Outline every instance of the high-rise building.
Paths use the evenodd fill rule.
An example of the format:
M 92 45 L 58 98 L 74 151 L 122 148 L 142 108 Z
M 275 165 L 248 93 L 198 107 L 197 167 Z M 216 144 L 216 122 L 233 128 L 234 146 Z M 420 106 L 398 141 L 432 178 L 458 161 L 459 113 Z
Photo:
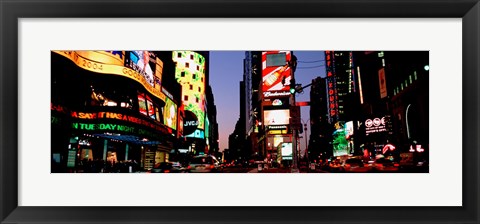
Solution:
M 244 101 L 240 102 L 243 104 L 241 113 L 245 113 L 244 127 L 246 138 L 245 146 L 244 151 L 245 149 L 248 158 L 251 159 L 257 157 L 261 151 L 261 146 L 258 141 L 260 128 L 262 123 L 260 88 L 260 85 L 262 77 L 261 73 L 262 63 L 262 52 L 258 51 L 246 51 L 244 61 L 244 71 L 243 80 L 244 86 L 242 91 L 244 92 Z
M 339 121 L 346 121 L 352 119 L 351 114 L 352 108 L 349 107 L 356 91 L 356 81 L 353 60 L 353 54 L 349 51 L 325 51 L 327 89 L 328 111 L 329 123 L 334 124 Z
M 357 78 L 354 69 L 354 61 L 353 52 L 349 51 L 325 51 L 326 71 L 326 77 L 328 121 L 334 127 L 332 145 L 334 156 L 339 156 L 353 154 L 358 146 L 355 142 L 354 134 L 358 128 L 358 107 Z
M 182 102 L 184 111 L 188 111 L 194 114 L 197 122 L 191 123 L 196 125 L 192 133 L 184 135 L 186 140 L 181 147 L 187 149 L 194 154 L 208 153 L 208 145 L 205 135 L 207 122 L 211 122 L 206 114 L 207 108 L 206 93 L 206 89 L 209 84 L 208 81 L 208 52 L 180 51 L 172 51 L 172 59 L 176 64 L 175 77 L 178 83 L 180 83 L 182 87 Z
M 358 75 L 359 102 L 361 110 L 357 111 L 360 115 L 360 137 L 366 149 L 373 153 L 380 153 L 385 144 L 390 143 L 397 147 L 396 152 L 407 151 L 418 146 L 428 148 L 428 88 L 429 58 L 428 51 L 368 51 L 366 52 L 354 52 L 355 64 L 355 69 Z
M 326 158 L 332 155 L 332 149 L 329 143 L 331 140 L 331 135 L 333 131 L 332 126 L 328 121 L 327 97 L 326 78 L 318 77 L 314 79 L 313 78 L 310 93 L 310 120 L 311 128 L 310 126 L 309 149 L 309 156 L 311 160 Z

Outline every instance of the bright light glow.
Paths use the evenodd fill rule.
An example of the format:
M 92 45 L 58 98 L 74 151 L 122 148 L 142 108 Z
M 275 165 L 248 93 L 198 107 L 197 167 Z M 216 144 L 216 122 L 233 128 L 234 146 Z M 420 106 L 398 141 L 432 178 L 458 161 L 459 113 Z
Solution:
M 360 101 L 362 105 L 363 103 L 363 96 L 362 85 L 361 81 L 360 68 L 361 67 L 357 66 L 357 71 L 359 83 L 360 97 Z
M 412 146 L 410 146 L 409 152 L 415 152 L 415 148 L 414 150 Z
M 429 65 L 425 65 L 424 67 L 425 71 L 429 71 Z
M 382 152 L 384 155 L 387 150 L 393 151 L 395 148 L 396 147 L 390 144 L 386 144 L 383 149 Z

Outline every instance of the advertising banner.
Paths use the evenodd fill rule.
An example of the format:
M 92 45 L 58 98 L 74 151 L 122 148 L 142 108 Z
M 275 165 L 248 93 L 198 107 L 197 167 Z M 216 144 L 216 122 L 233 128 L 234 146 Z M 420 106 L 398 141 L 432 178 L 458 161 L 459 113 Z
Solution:
M 175 130 L 177 129 L 177 105 L 171 100 L 167 97 L 166 99 L 165 106 L 163 112 L 163 120 L 165 125 Z
M 264 119 L 265 125 L 269 126 L 274 125 L 285 125 L 289 124 L 290 112 L 290 110 L 286 109 L 282 110 L 265 110 L 264 113 Z
M 293 145 L 290 141 L 289 143 L 282 143 L 279 145 L 280 149 L 280 153 L 281 153 L 282 160 L 292 160 L 293 156 Z
M 383 98 L 387 96 L 387 88 L 385 76 L 385 70 L 386 69 L 382 68 L 378 71 L 379 80 L 380 94 L 381 98 Z
M 291 51 L 267 51 L 262 53 L 262 88 L 263 94 L 265 98 L 274 97 L 281 97 L 290 96 L 289 90 L 290 80 L 292 79 L 291 74 L 291 70 L 288 63 L 291 59 Z

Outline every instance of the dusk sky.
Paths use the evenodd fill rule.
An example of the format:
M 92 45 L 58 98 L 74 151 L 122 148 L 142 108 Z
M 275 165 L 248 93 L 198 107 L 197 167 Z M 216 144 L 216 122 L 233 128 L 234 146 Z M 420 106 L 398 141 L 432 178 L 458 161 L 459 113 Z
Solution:
M 212 88 L 214 96 L 214 100 L 217 108 L 217 121 L 219 126 L 220 144 L 220 152 L 228 147 L 228 136 L 234 131 L 235 125 L 240 116 L 240 91 L 239 87 L 240 83 L 243 79 L 243 60 L 245 57 L 245 51 L 211 51 L 209 64 L 210 84 Z M 293 54 L 296 55 L 298 62 L 295 74 L 295 79 L 297 84 L 308 85 L 316 76 L 325 77 L 325 67 L 323 51 L 294 51 Z M 310 87 L 307 87 L 302 94 L 297 94 L 296 102 L 306 101 L 310 101 Z M 303 122 L 309 122 L 309 106 L 305 107 L 301 107 L 301 115 Z M 302 137 L 300 148 L 303 151 L 305 147 L 305 139 Z M 307 137 L 309 137 L 310 130 L 308 130 Z M 307 127 L 310 128 L 309 124 Z

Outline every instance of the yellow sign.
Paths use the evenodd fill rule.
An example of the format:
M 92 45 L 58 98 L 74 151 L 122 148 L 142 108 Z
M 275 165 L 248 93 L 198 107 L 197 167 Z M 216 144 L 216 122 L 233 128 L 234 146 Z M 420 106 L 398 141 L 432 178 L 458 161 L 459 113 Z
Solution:
M 135 71 L 122 65 L 119 65 L 118 61 L 113 64 L 108 64 L 97 62 L 100 61 L 107 61 L 105 56 L 100 57 L 100 53 L 96 54 L 92 53 L 84 53 L 87 51 L 52 51 L 63 56 L 69 59 L 74 62 L 77 66 L 90 71 L 105 74 L 112 74 L 127 77 L 136 81 L 140 83 L 152 94 L 160 99 L 165 102 L 166 95 L 159 89 L 152 87 L 142 75 Z M 92 57 L 99 56 L 98 59 L 88 58 L 84 57 Z

